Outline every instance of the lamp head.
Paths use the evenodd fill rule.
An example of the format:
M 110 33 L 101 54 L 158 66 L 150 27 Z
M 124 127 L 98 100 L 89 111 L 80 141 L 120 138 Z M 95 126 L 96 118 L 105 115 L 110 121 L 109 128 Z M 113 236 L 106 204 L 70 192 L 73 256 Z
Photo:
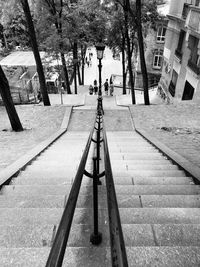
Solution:
M 98 43 L 94 46 L 96 47 L 97 55 L 97 59 L 102 59 L 103 58 L 103 54 L 105 49 L 105 45 L 102 43 Z

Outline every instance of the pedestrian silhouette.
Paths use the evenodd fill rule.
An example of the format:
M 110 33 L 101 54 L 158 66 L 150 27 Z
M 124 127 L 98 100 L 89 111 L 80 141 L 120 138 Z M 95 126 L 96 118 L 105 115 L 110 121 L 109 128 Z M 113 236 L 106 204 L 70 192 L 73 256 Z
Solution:
M 93 86 L 91 84 L 89 87 L 89 94 L 92 95 L 93 95 Z
M 95 95 L 96 95 L 98 91 L 97 80 L 95 78 L 94 83 L 94 91 Z
M 106 79 L 106 82 L 104 84 L 104 90 L 106 95 L 108 95 L 108 88 L 109 90 L 108 86 L 109 88 L 108 79 Z
M 114 85 L 112 81 L 110 83 L 110 96 L 113 96 L 114 89 Z

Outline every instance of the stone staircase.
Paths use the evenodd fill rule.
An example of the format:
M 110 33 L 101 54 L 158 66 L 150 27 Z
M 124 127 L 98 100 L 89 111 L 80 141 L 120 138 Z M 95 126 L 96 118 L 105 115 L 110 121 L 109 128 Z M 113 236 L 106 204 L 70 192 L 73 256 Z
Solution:
M 186 266 L 200 266 L 200 209 L 200 187 L 194 184 L 193 180 L 138 134 L 133 130 L 128 112 L 124 110 L 116 111 L 105 111 L 105 119 L 109 149 L 123 231 L 128 258 L 129 266 Z M 45 266 L 60 219 L 88 137 L 91 123 L 85 124 L 84 120 L 92 122 L 93 112 L 84 110 L 76 110 L 73 115 L 68 131 L 41 154 L 14 179 L 10 185 L 2 187 L 0 198 L 0 266 L 19 267 L 41 267 Z M 103 235 L 102 243 L 98 246 L 91 245 L 89 241 L 93 228 L 92 183 L 91 179 L 84 176 L 65 255 L 63 266 L 106 267 L 112 266 L 111 262 L 105 179 L 102 177 L 102 184 L 99 188 L 99 230 Z M 92 147 L 86 169 L 91 172 L 92 168 L 91 158 L 93 154 L 93 147 Z
M 117 131 L 107 133 L 110 155 L 117 197 L 129 263 L 130 266 L 200 266 L 200 252 L 199 248 L 200 244 L 200 189 L 199 185 L 195 185 L 191 177 L 186 177 L 185 173 L 165 157 L 155 148 L 134 131 Z
M 30 165 L 15 178 L 10 185 L 6 186 L 1 190 L 0 201 L 0 266 L 29 266 L 45 266 L 55 234 L 75 176 L 84 149 L 90 132 L 69 131 L 47 149 Z M 108 239 L 104 239 L 103 244 L 100 248 L 92 247 L 89 241 L 93 230 L 92 201 L 92 180 L 84 176 L 79 197 L 68 242 L 68 246 L 63 266 L 93 266 L 94 261 L 101 262 L 106 262 L 107 249 L 102 249 Z M 86 169 L 91 172 L 91 158 L 93 154 L 93 149 L 91 149 Z M 100 221 L 104 225 L 106 213 L 104 208 L 100 214 Z M 100 206 L 105 206 L 106 199 L 103 197 L 100 202 Z

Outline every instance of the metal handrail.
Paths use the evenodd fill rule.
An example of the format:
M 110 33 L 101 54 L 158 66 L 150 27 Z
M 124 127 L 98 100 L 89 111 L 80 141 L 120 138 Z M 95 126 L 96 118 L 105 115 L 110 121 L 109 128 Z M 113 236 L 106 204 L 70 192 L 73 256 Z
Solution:
M 46 267 L 58 267 L 62 266 L 62 264 L 69 235 L 73 218 L 74 213 L 76 206 L 76 204 L 80 189 L 83 176 L 88 155 L 95 127 L 96 119 L 95 117 L 95 122 L 93 127 L 91 131 L 84 151 L 81 159 L 75 179 L 70 192 L 69 197 L 62 216 L 56 235 L 46 264 Z
M 128 263 L 125 246 L 122 229 L 119 212 L 116 195 L 110 159 L 105 128 L 102 115 L 103 113 L 102 98 L 99 98 L 97 109 L 97 114 L 94 125 L 91 131 L 84 151 L 79 166 L 75 179 L 70 192 L 68 200 L 66 205 L 57 231 L 46 265 L 46 267 L 61 267 L 63 262 L 65 252 L 69 235 L 74 214 L 82 180 L 84 174 L 93 179 L 94 219 L 94 232 L 90 238 L 91 243 L 95 245 L 100 245 L 102 238 L 102 234 L 98 230 L 98 179 L 105 175 L 106 181 L 109 220 L 110 236 L 110 240 L 112 263 L 112 267 L 128 267 Z M 93 174 L 88 173 L 85 168 L 92 140 L 96 143 L 98 148 L 96 155 L 93 159 Z M 100 148 L 100 144 L 103 140 L 105 172 L 99 173 Z M 97 130 L 97 140 L 93 139 L 94 130 Z M 101 130 L 103 134 L 103 138 L 101 139 L 100 135 Z M 98 123 L 98 128 L 94 127 L 96 123 Z
M 128 262 L 127 257 L 124 240 L 119 212 L 116 195 L 113 177 L 110 159 L 109 153 L 106 133 L 104 123 L 103 124 L 103 128 L 104 152 L 105 175 L 106 180 L 108 211 L 109 218 L 110 240 L 112 263 L 112 267 L 128 267 Z

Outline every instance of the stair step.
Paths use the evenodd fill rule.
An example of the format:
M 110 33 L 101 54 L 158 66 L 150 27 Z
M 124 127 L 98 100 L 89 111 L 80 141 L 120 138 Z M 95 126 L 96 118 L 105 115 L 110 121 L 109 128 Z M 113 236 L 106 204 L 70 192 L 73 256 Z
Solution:
M 19 225 L 0 225 L 0 247 L 8 247 L 13 248 L 22 247 L 26 248 L 31 247 L 51 247 L 53 239 L 54 239 L 56 231 L 57 231 L 58 225 L 48 224 L 40 224 L 42 225 L 34 224 L 26 224 L 21 226 Z M 90 247 L 91 245 L 90 240 L 90 236 L 93 232 L 93 225 L 81 224 L 72 224 L 68 241 L 68 247 Z M 101 246 L 109 246 L 109 234 L 108 225 L 102 225 L 104 226 L 99 225 L 99 231 L 103 233 L 103 237 L 102 241 Z
M 53 239 L 54 234 L 55 234 L 56 227 L 57 226 L 44 224 L 45 225 L 26 224 L 22 224 L 24 225 L 0 225 L 0 247 L 7 247 L 14 248 L 21 247 L 25 248 L 30 247 L 50 247 Z
M 4 186 L 1 192 L 1 194 L 6 195 L 12 195 L 20 194 L 25 196 L 27 195 L 31 196 L 36 195 L 41 195 L 45 194 L 50 195 L 62 195 L 69 194 L 69 193 L 71 189 L 71 185 L 67 184 L 67 185 L 21 185 L 12 185 Z M 87 186 L 83 185 L 80 189 L 80 194 L 86 194 L 92 192 L 92 186 Z M 105 188 L 101 186 L 100 188 L 99 186 L 99 192 L 101 191 L 105 192 Z
M 117 163 L 112 163 L 112 169 L 116 171 L 124 171 L 128 170 L 133 171 L 131 170 L 141 171 L 139 170 L 143 171 L 148 170 L 148 171 L 155 170 L 173 170 L 179 170 L 178 166 L 174 165 L 159 164 L 155 165 L 147 164 L 143 165 L 141 164 L 133 165 L 135 164 Z
M 127 253 L 129 264 L 129 266 L 145 267 L 150 266 L 158 266 L 167 267 L 171 266 L 176 267 L 180 266 L 185 267 L 192 267 L 200 265 L 200 256 L 199 247 L 192 246 L 186 247 L 146 247 L 140 246 L 142 247 L 127 247 Z M 111 263 L 110 248 L 98 247 L 85 248 L 81 247 L 77 248 L 71 247 L 67 247 L 64 260 L 63 262 L 63 266 L 68 267 L 74 266 L 97 267 L 102 267 L 102 262 L 104 267 L 111 267 Z M 16 267 L 17 266 L 24 267 L 28 267 L 45 266 L 48 256 L 50 249 L 48 248 L 0 248 L 0 254 L 1 262 L 2 266 Z
M 119 208 L 122 225 L 123 224 L 200 224 L 200 212 L 199 208 Z M 10 208 L 0 208 L 0 225 L 8 225 L 15 224 L 13 225 L 34 224 L 58 224 L 62 215 L 63 209 L 57 209 L 53 208 L 49 209 L 39 208 L 18 208 L 14 209 Z M 77 208 L 74 215 L 73 224 L 93 224 L 92 209 Z M 99 209 L 99 224 L 101 225 L 108 224 L 107 209 Z
M 200 266 L 200 254 L 199 247 L 189 246 L 180 247 L 182 246 L 165 247 L 146 247 L 140 246 L 142 247 L 127 247 L 126 249 L 128 258 L 129 266 L 146 267 L 152 266 L 167 267 L 171 266 L 176 267 L 189 267 Z
M 65 257 L 63 262 L 63 266 L 68 267 L 75 266 L 94 267 L 102 267 L 102 262 L 104 267 L 111 267 L 111 263 L 110 248 L 98 247 L 93 246 L 91 247 L 78 247 L 80 248 L 72 247 L 66 247 Z M 36 267 L 45 266 L 51 248 L 45 248 L 0 248 L 1 266 L 5 266 L 14 267 L 18 266 L 23 267 Z
M 111 165 L 115 164 L 119 164 L 136 165 L 144 165 L 142 166 L 149 165 L 173 165 L 171 161 L 163 158 L 164 159 L 154 159 L 156 160 L 152 159 L 151 161 L 151 159 L 147 160 L 132 160 L 116 159 L 112 159 L 111 157 L 110 162 L 111 160 Z
M 185 175 L 184 171 L 180 170 L 129 170 L 119 171 L 115 171 L 115 169 L 113 169 L 113 176 L 130 176 L 147 177 L 160 177 L 164 176 L 169 177 L 181 177 L 185 176 Z
M 34 170 L 33 172 L 29 170 L 21 172 L 18 177 L 21 178 L 30 178 L 32 179 L 40 177 L 41 179 L 50 178 L 57 178 L 57 179 L 61 178 L 63 179 L 74 178 L 77 172 L 77 170 L 73 170 L 69 169 L 70 170 L 65 170 L 65 172 L 57 171 L 58 170 L 52 171 L 45 171 L 45 169 L 38 171 L 40 170 Z
M 31 178 L 33 177 L 25 177 L 21 176 L 23 177 L 18 177 L 12 180 L 10 184 L 15 185 L 67 185 L 67 184 L 69 185 L 73 183 L 73 177 L 58 177 L 60 178 L 50 177 L 52 178 L 47 177 L 43 178 L 37 177 Z M 92 179 L 89 178 L 84 176 L 82 181 L 82 185 L 92 185 Z
M 59 224 L 63 210 L 64 209 L 58 208 L 0 208 L 0 225 L 12 225 L 35 224 L 40 224 L 38 225 L 45 224 Z M 91 215 L 93 211 L 93 209 L 87 208 L 76 208 L 74 215 L 73 222 L 73 224 L 93 224 L 93 218 Z M 108 223 L 107 213 L 107 209 L 99 209 L 99 225 L 103 225 Z
M 200 210 L 197 208 L 120 208 L 119 211 L 120 211 L 121 223 L 124 224 L 200 224 Z
M 163 225 L 159 224 L 123 224 L 122 227 L 126 246 L 133 246 L 131 247 L 140 246 L 200 246 L 200 224 L 167 224 Z M 53 239 L 57 230 L 58 225 L 54 225 L 46 224 L 42 225 L 34 224 L 27 224 L 22 226 L 18 225 L 0 225 L 0 247 L 8 247 L 12 248 L 23 247 L 50 247 Z M 93 232 L 93 225 L 83 224 L 72 224 L 68 242 L 68 247 L 90 247 L 90 236 Z M 109 246 L 109 233 L 108 224 L 106 225 L 99 225 L 99 230 L 102 234 L 102 241 L 101 246 Z
M 111 153 L 115 152 L 122 153 L 126 152 L 127 153 L 158 153 L 158 150 L 153 147 L 147 147 L 142 145 L 140 146 L 133 146 L 132 148 L 131 144 L 129 147 L 123 147 L 125 146 L 119 147 L 115 146 L 111 147 L 110 146 L 108 147 L 110 152 Z
M 200 224 L 163 224 L 165 225 L 157 224 L 123 224 L 122 227 L 126 246 L 132 247 L 143 246 L 182 246 L 200 246 Z
M 117 194 L 117 199 L 119 208 L 171 208 L 199 208 L 200 206 L 200 196 L 198 195 L 141 195 L 143 196 L 138 195 L 128 194 L 124 195 L 120 194 Z
M 181 195 L 179 194 L 186 195 L 192 195 L 199 194 L 200 192 L 200 186 L 198 185 L 151 185 L 115 185 L 116 193 L 118 194 L 122 194 L 147 195 Z
M 161 195 L 161 194 L 165 195 L 169 194 L 170 195 L 177 195 L 181 194 L 188 195 L 200 194 L 200 185 L 164 185 L 160 185 L 116 185 L 116 194 L 123 194 L 146 195 Z M 9 195 L 13 194 L 14 195 L 19 194 L 24 195 L 30 195 L 51 194 L 49 195 L 69 194 L 72 185 L 64 185 L 30 185 L 32 186 L 26 185 L 14 185 L 4 186 L 1 192 L 1 194 L 5 195 Z M 80 190 L 80 194 L 87 194 L 92 192 L 92 186 L 82 185 Z M 105 187 L 101 186 L 99 188 L 99 192 L 106 192 Z
M 194 184 L 194 183 L 191 177 L 134 177 L 133 180 L 134 184 L 137 185 L 145 185 L 150 184 L 157 185 L 161 184 L 162 185 L 173 185 L 171 184 L 178 185 L 190 185 Z
M 141 195 L 125 194 L 117 194 L 118 207 L 123 208 L 154 208 L 158 207 L 163 208 L 200 208 L 200 195 L 145 195 L 139 196 Z M 23 195 L 19 195 L 13 196 L 12 195 L 8 197 L 4 196 L 0 196 L 0 208 L 36 208 L 63 208 L 67 200 L 67 196 L 63 195 L 45 195 L 34 197 L 36 196 L 26 196 L 25 199 Z M 93 208 L 93 202 L 92 191 L 91 194 L 79 195 L 77 203 L 77 208 Z M 99 208 L 106 208 L 107 202 L 106 195 L 99 195 Z
M 71 178 L 73 177 L 69 177 L 63 178 L 65 177 L 57 178 L 48 178 L 44 177 L 42 178 L 34 177 L 36 178 L 28 177 L 30 178 L 26 177 L 24 179 L 23 175 L 22 177 L 18 177 L 14 179 L 13 178 L 10 184 L 11 185 L 68 185 L 72 184 L 73 179 Z
M 162 155 L 158 153 L 137 153 L 139 152 L 135 153 L 120 153 L 114 152 L 116 153 L 110 153 L 110 158 L 113 159 L 131 160 L 147 160 L 151 159 L 149 160 L 155 159 L 153 160 L 158 159 L 165 159 L 167 158 Z
M 0 208 L 64 208 L 66 201 L 67 203 L 68 196 L 64 195 L 43 195 L 33 196 L 27 195 L 25 198 L 24 195 L 19 195 L 11 196 L 13 195 L 9 196 L 0 196 Z M 79 208 L 92 208 L 93 206 L 93 196 L 91 191 L 91 194 L 82 195 L 80 194 L 78 198 L 76 207 Z M 107 199 L 105 195 L 100 194 L 98 203 L 100 208 L 106 208 L 107 203 Z
M 194 183 L 191 177 L 119 177 L 115 176 L 114 179 L 114 183 L 117 185 L 128 185 L 126 184 L 135 185 L 173 185 L 171 184 L 178 185 L 190 185 L 194 184 Z

